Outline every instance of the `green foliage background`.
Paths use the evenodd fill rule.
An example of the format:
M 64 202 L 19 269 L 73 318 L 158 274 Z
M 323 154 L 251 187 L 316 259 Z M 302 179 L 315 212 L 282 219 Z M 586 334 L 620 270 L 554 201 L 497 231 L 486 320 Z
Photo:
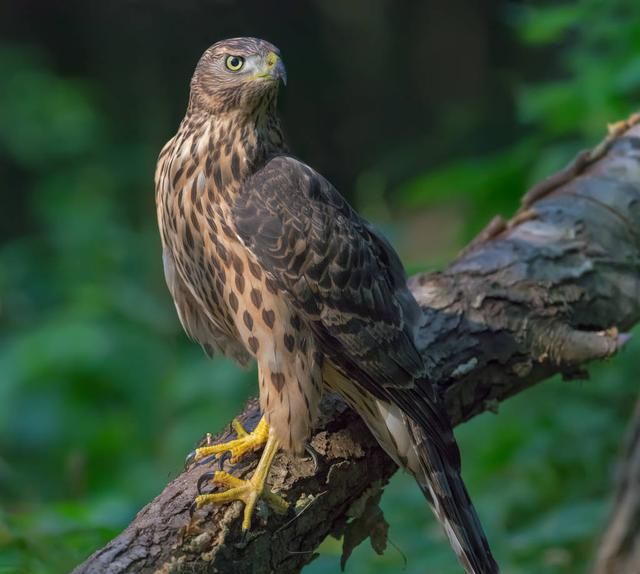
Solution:
M 601 139 L 606 125 L 632 112 L 640 99 L 640 3 L 621 0 L 534 3 L 496 2 L 487 7 L 460 0 L 445 9 L 434 4 L 384 1 L 345 3 L 213 3 L 205 9 L 188 2 L 176 9 L 154 3 L 113 3 L 115 7 L 86 9 L 83 2 L 56 9 L 34 1 L 4 7 L 0 53 L 0 460 L 0 573 L 64 573 L 116 534 L 181 468 L 182 460 L 205 431 L 221 428 L 256 389 L 254 372 L 244 373 L 222 358 L 210 361 L 182 334 L 162 277 L 151 182 L 155 155 L 176 126 L 185 105 L 189 74 L 202 49 L 221 36 L 257 34 L 281 44 L 292 81 L 282 107 L 295 152 L 331 177 L 358 207 L 386 230 L 414 272 L 443 265 L 495 213 L 510 214 L 527 186 L 566 163 L 581 149 Z M 633 341 L 618 358 L 593 368 L 589 383 L 550 381 L 502 405 L 499 416 L 484 415 L 458 429 L 467 481 L 505 574 L 585 572 L 605 520 L 615 461 L 636 393 L 634 357 L 640 346 Z M 393 546 L 380 558 L 365 543 L 351 556 L 347 572 L 459 572 L 449 549 L 412 480 L 398 474 L 382 499 Z M 328 540 L 308 572 L 333 572 L 339 569 L 340 542 Z M 344 42 L 363 47 L 361 52 L 341 48 Z M 374 52 L 383 37 L 387 51 Z

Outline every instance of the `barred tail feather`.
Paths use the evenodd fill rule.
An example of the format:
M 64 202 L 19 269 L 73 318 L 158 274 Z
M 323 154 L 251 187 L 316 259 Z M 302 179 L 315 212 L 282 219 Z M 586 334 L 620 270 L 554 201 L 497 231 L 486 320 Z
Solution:
M 460 474 L 459 459 L 451 460 L 437 449 L 420 426 L 411 420 L 409 422 L 411 438 L 417 453 L 419 464 L 417 469 L 412 469 L 423 492 L 429 501 L 436 516 L 443 526 L 451 545 L 467 574 L 498 574 L 499 568 L 492 555 L 477 514 L 474 508 Z M 452 434 L 450 447 L 457 449 Z
M 442 416 L 428 430 L 409 417 L 397 404 L 374 397 L 354 386 L 347 386 L 339 375 L 328 379 L 333 386 L 361 416 L 379 443 L 398 465 L 412 473 L 429 502 L 436 516 L 443 526 L 451 545 L 467 574 L 499 574 L 499 568 L 493 557 L 479 520 L 460 475 L 460 459 L 459 450 L 447 418 Z M 431 419 L 424 417 L 425 424 L 430 424 Z

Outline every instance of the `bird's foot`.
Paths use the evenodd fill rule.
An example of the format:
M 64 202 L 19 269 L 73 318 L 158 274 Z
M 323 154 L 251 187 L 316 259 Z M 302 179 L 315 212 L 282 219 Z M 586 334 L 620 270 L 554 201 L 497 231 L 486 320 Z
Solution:
M 198 509 L 209 504 L 219 504 L 241 500 L 244 504 L 242 527 L 243 532 L 249 530 L 252 516 L 258 501 L 261 497 L 276 513 L 285 513 L 288 509 L 288 504 L 284 498 L 265 487 L 264 481 L 256 479 L 257 472 L 250 480 L 243 480 L 223 471 L 216 471 L 213 476 L 213 482 L 228 488 L 224 492 L 199 494 L 194 501 L 194 509 Z
M 195 499 L 193 505 L 193 511 L 209 504 L 217 504 L 241 500 L 245 505 L 242 524 L 242 529 L 245 533 L 250 527 L 252 514 L 260 497 L 276 512 L 283 513 L 287 511 L 288 505 L 284 498 L 268 489 L 265 485 L 267 476 L 278 447 L 275 439 L 272 435 L 267 441 L 265 448 L 254 474 L 249 480 L 243 480 L 221 470 L 203 476 L 202 478 L 212 479 L 214 483 L 228 487 L 224 492 L 199 494 Z M 199 493 L 203 479 L 198 482 Z
M 267 442 L 269 431 L 267 423 L 263 417 L 252 432 L 247 432 L 241 423 L 235 418 L 232 422 L 232 426 L 236 433 L 237 438 L 224 443 L 214 444 L 210 444 L 197 448 L 187 457 L 186 466 L 212 456 L 219 457 L 222 455 L 221 460 L 228 458 L 233 465 L 248 453 L 258 450 Z

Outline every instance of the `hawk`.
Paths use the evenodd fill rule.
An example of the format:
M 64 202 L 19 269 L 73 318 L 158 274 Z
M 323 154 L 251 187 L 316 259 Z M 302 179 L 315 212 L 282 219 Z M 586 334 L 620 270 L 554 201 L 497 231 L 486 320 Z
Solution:
M 288 152 L 275 107 L 280 81 L 286 82 L 286 72 L 277 47 L 255 38 L 237 38 L 218 42 L 204 52 L 193 75 L 187 112 L 178 130 L 160 152 L 155 177 L 157 214 L 162 242 L 165 278 L 185 332 L 211 355 L 219 351 L 243 364 L 254 358 L 258 364 L 260 405 L 264 416 L 251 434 L 235 421 L 238 438 L 225 444 L 206 446 L 195 451 L 195 459 L 230 451 L 233 462 L 248 452 L 265 446 L 255 473 L 247 482 L 219 470 L 213 480 L 229 490 L 197 496 L 196 506 L 239 499 L 245 502 L 243 529 L 248 529 L 257 499 L 262 496 L 278 510 L 286 510 L 287 502 L 264 486 L 269 468 L 279 447 L 298 455 L 304 450 L 324 391 L 337 392 L 358 412 L 387 453 L 414 476 L 444 528 L 454 550 L 467 573 L 484 574 L 499 572 L 460 474 L 460 456 L 444 406 L 427 376 L 424 359 L 415 344 L 422 313 L 406 284 L 405 271 L 396 252 L 380 233 L 360 217 L 326 179 Z

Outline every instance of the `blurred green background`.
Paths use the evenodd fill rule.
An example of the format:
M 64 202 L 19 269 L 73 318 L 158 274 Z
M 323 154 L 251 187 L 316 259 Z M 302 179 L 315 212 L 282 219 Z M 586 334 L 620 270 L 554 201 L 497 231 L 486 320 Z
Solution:
M 3 1 L 0 12 L 0 573 L 63 573 L 119 532 L 182 466 L 183 459 L 206 430 L 219 430 L 256 390 L 254 373 L 244 373 L 224 359 L 210 361 L 182 333 L 163 279 L 152 182 L 156 154 L 176 128 L 185 109 L 191 72 L 201 52 L 218 38 L 255 34 L 280 46 L 291 78 L 280 105 L 293 151 L 332 180 L 359 210 L 385 230 L 412 272 L 442 267 L 495 213 L 510 215 L 527 186 L 547 175 L 603 136 L 607 124 L 633 112 L 640 99 L 640 3 L 633 0 L 580 0 L 575 2 L 336 0 L 262 2 L 137 0 L 105 2 Z M 634 355 L 640 351 L 636 340 L 616 359 L 593 368 L 591 382 L 547 382 L 502 405 L 499 416 L 484 415 L 458 429 L 467 481 L 505 574 L 585 572 L 607 513 L 615 461 L 636 394 Z M 397 475 L 382 500 L 393 544 L 381 558 L 364 543 L 349 560 L 347 572 L 458 573 L 453 555 L 411 479 Z M 328 540 L 307 573 L 339 571 L 339 542 Z

